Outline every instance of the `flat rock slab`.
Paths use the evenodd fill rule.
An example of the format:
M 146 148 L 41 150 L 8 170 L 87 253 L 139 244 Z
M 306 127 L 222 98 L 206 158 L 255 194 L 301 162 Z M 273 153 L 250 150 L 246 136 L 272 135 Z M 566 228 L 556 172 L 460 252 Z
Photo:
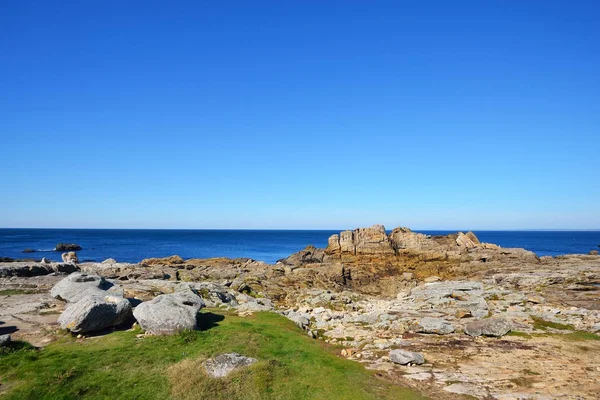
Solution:
M 133 314 L 140 325 L 146 332 L 157 335 L 178 333 L 186 329 L 192 330 L 197 328 L 197 322 L 198 312 L 203 308 L 205 304 L 202 298 L 193 290 L 188 289 L 176 293 L 160 295 L 149 301 L 142 303 L 135 308 Z
M 464 329 L 465 333 L 470 336 L 476 337 L 477 336 L 485 336 L 500 337 L 505 335 L 512 330 L 512 324 L 507 320 L 503 318 L 489 318 L 471 322 L 466 325 Z
M 455 331 L 455 327 L 449 322 L 445 320 L 440 318 L 424 317 L 414 326 L 414 331 L 420 333 L 440 334 L 442 335 L 449 334 Z
M 202 365 L 209 376 L 216 378 L 225 377 L 234 371 L 248 366 L 257 362 L 257 359 L 241 355 L 237 353 L 226 353 L 207 360 L 202 363 Z

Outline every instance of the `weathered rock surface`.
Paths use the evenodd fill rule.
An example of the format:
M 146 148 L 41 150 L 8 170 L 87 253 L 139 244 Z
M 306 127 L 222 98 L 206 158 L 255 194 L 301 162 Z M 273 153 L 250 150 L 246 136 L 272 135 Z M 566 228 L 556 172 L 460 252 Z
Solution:
M 235 371 L 253 364 L 257 362 L 257 359 L 241 355 L 237 353 L 226 353 L 207 360 L 202 363 L 202 365 L 209 376 L 216 378 L 221 378 L 226 376 Z
M 422 353 L 414 352 L 409 351 L 401 349 L 396 349 L 389 352 L 389 358 L 392 362 L 403 365 L 409 364 L 414 364 L 419 365 L 425 363 L 424 357 Z
M 443 319 L 439 318 L 428 317 L 424 317 L 412 328 L 415 332 L 422 333 L 440 334 L 442 335 L 449 334 L 455 331 L 455 327 L 449 322 Z
M 192 330 L 197 328 L 197 323 L 198 313 L 205 304 L 201 297 L 194 291 L 188 289 L 171 294 L 160 295 L 152 300 L 142 303 L 135 308 L 133 315 L 144 330 L 149 333 L 159 335 L 176 333 L 188 329 Z
M 66 329 L 75 333 L 85 333 L 99 331 L 103 330 L 107 328 L 121 325 L 131 318 L 132 314 L 132 308 L 130 302 L 122 297 L 110 295 L 100 296 L 96 294 L 86 296 L 74 303 L 70 303 L 59 317 L 58 322 L 62 329 Z
M 505 335 L 512 330 L 512 326 L 510 322 L 503 318 L 490 318 L 469 322 L 465 327 L 465 333 L 470 336 L 482 336 L 500 337 Z
M 115 295 L 123 295 L 122 290 L 118 287 L 107 281 L 101 276 L 83 273 L 72 273 L 54 286 L 51 291 L 51 295 L 56 298 L 71 303 L 76 302 L 89 295 L 96 295 L 101 297 L 108 294 Z

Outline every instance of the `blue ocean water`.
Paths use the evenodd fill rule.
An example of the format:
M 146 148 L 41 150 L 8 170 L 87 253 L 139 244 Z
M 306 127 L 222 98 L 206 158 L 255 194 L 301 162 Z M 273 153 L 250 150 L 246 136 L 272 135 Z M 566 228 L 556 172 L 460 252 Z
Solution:
M 47 258 L 56 261 L 60 261 L 60 253 L 52 251 L 58 242 L 78 243 L 84 249 L 78 252 L 79 260 L 101 261 L 108 258 L 113 258 L 122 262 L 136 262 L 149 257 L 162 257 L 177 254 L 184 258 L 231 257 L 229 258 L 246 257 L 272 263 L 302 249 L 310 244 L 319 247 L 325 247 L 329 236 L 340 231 L 312 230 L 120 230 L 98 229 L 0 229 L 0 257 L 21 258 Z M 522 247 L 541 255 L 556 255 L 574 253 L 587 253 L 591 250 L 600 250 L 600 231 L 474 231 L 481 241 L 494 243 L 504 247 Z M 456 231 L 421 231 L 432 235 L 452 233 Z M 36 253 L 26 254 L 21 251 L 27 248 L 36 249 Z

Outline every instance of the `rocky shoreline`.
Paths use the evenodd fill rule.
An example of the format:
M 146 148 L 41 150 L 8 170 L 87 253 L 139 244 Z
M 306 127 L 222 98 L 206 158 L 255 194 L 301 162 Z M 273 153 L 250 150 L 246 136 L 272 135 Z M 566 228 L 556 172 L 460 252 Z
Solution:
M 600 255 L 572 255 L 543 258 L 523 249 L 508 249 L 479 241 L 472 232 L 433 237 L 396 227 L 389 235 L 381 225 L 331 235 L 326 249 L 309 247 L 272 265 L 248 259 L 213 258 L 184 260 L 177 256 L 143 260 L 136 264 L 122 263 L 110 259 L 100 263 L 78 263 L 75 253 L 63 256 L 64 263 L 36 262 L 0 262 L 0 316 L 2 333 L 12 333 L 12 340 L 24 340 L 41 347 L 53 341 L 53 332 L 61 327 L 81 336 L 138 322 L 147 333 L 164 334 L 196 327 L 198 312 L 203 306 L 228 308 L 243 316 L 260 311 L 278 312 L 291 320 L 310 337 L 342 346 L 340 356 L 355 360 L 401 384 L 413 387 L 433 398 L 459 398 L 464 395 L 485 399 L 544 399 L 549 398 L 596 399 L 600 389 Z

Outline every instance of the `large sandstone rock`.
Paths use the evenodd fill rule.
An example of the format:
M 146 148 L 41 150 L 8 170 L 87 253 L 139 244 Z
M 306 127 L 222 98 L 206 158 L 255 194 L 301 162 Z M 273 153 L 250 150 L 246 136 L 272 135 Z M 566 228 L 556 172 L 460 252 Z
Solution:
M 101 296 L 97 294 L 92 294 L 84 297 L 75 303 L 70 303 L 57 320 L 61 327 L 75 333 L 84 333 L 93 332 L 120 325 L 124 323 L 132 317 L 132 308 L 130 302 L 122 297 L 110 295 Z
M 343 253 L 349 253 L 354 255 L 361 254 L 382 255 L 386 254 L 390 255 L 395 254 L 383 225 L 375 225 L 369 228 L 360 228 L 353 231 L 344 231 L 337 235 L 331 236 L 328 241 L 328 248 L 324 251 L 328 254 Z
M 424 357 L 422 353 L 414 352 L 409 351 L 401 349 L 398 349 L 390 351 L 389 356 L 390 360 L 395 363 L 403 365 L 409 364 L 415 364 L 419 365 L 424 363 Z
M 135 308 L 133 314 L 140 325 L 146 332 L 153 334 L 173 334 L 188 329 L 197 329 L 197 323 L 198 313 L 205 304 L 201 297 L 194 291 L 188 289 L 171 294 L 160 295 L 152 300 L 142 303 Z
M 504 318 L 489 318 L 471 322 L 466 325 L 464 330 L 467 335 L 476 337 L 477 336 L 485 336 L 500 337 L 505 335 L 512 330 L 512 324 Z
M 71 303 L 77 302 L 84 297 L 91 295 L 103 296 L 108 294 L 122 296 L 123 292 L 120 288 L 107 281 L 101 276 L 77 272 L 71 274 L 67 277 L 57 283 L 51 290 L 52 297 Z
M 477 247 L 480 243 L 479 239 L 477 238 L 473 232 L 469 232 L 466 234 L 459 232 L 457 237 L 456 240 L 456 244 L 459 246 L 469 249 Z
M 399 227 L 393 230 L 389 235 L 391 243 L 394 249 L 398 250 L 405 249 L 430 249 L 439 248 L 440 246 L 428 236 L 423 234 L 412 232 L 409 228 Z
M 257 362 L 257 359 L 244 356 L 237 353 L 228 353 L 226 354 L 222 354 L 204 361 L 202 364 L 207 374 L 215 378 L 225 377 L 234 371 L 253 364 Z

